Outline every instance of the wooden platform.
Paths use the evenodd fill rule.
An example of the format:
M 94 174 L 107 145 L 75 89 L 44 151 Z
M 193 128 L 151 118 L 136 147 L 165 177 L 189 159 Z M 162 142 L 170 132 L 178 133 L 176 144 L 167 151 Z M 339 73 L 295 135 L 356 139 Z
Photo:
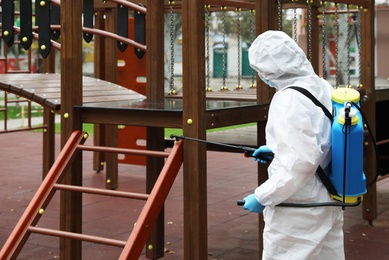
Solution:
M 55 111 L 59 111 L 61 106 L 60 74 L 2 74 L 0 78 L 0 89 L 26 98 L 43 106 L 46 106 Z M 108 101 L 113 102 L 135 100 L 135 101 L 144 100 L 144 96 L 118 85 L 106 81 L 84 76 L 83 79 L 83 100 L 84 104 L 95 102 L 104 102 Z
M 178 97 L 169 97 L 159 102 L 150 102 L 142 95 L 136 92 L 123 87 L 106 81 L 84 76 L 83 79 L 83 105 L 75 108 L 80 111 L 81 120 L 85 123 L 119 124 L 145 126 L 168 127 L 182 128 L 182 109 L 183 105 L 182 100 Z M 247 91 L 237 91 L 210 92 L 207 94 L 206 111 L 206 117 L 207 129 L 225 126 L 265 120 L 266 119 L 268 104 L 257 104 L 255 100 L 255 89 Z M 15 94 L 49 108 L 55 112 L 60 113 L 61 105 L 61 78 L 59 74 L 3 74 L 0 78 L 0 90 Z

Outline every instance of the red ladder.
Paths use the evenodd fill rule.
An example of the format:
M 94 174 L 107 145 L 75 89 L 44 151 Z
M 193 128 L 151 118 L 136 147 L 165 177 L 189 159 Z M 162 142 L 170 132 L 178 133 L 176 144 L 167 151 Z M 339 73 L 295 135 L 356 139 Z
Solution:
M 25 244 L 31 233 L 36 233 L 85 241 L 104 244 L 113 246 L 124 247 L 119 259 L 139 259 L 145 244 L 154 224 L 171 188 L 181 166 L 183 158 L 182 147 L 182 141 L 176 141 L 170 153 L 158 151 L 152 151 L 125 149 L 109 147 L 93 146 L 83 145 L 88 135 L 80 131 L 75 131 L 71 136 L 61 151 L 57 159 L 46 176 L 33 198 L 4 245 L 0 252 L 0 259 L 4 260 L 15 259 Z M 54 195 L 56 190 L 62 190 L 126 198 L 146 200 L 145 204 L 127 241 L 118 240 L 101 237 L 58 230 L 44 228 L 36 226 L 44 210 L 47 206 Z M 80 150 L 91 151 L 100 151 L 162 157 L 167 158 L 159 176 L 150 194 L 146 194 L 100 189 L 95 188 L 60 184 L 60 183 Z

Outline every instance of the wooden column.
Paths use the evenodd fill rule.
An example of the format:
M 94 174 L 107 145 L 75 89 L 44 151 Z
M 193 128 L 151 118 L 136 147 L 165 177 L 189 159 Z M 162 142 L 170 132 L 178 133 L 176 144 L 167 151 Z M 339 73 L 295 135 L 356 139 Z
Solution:
M 49 108 L 45 107 L 44 108 L 43 124 L 47 126 L 43 133 L 43 143 L 42 174 L 42 178 L 44 178 L 50 169 L 54 162 L 55 158 L 55 115 Z M 55 73 L 55 51 L 53 48 L 48 57 L 44 60 L 43 73 Z
M 75 129 L 81 129 L 81 125 L 79 117 L 75 114 L 74 105 L 82 105 L 82 24 L 81 20 L 82 16 L 82 1 L 76 0 L 61 1 L 61 100 L 61 148 L 65 143 Z M 60 198 L 60 226 L 61 230 L 81 233 L 82 229 L 82 197 L 81 193 L 67 192 L 62 191 Z M 73 260 L 81 259 L 81 241 L 60 238 L 60 259 Z M 78 185 L 82 185 L 82 157 L 80 153 L 63 182 L 67 184 Z
M 46 129 L 44 129 L 43 134 L 43 156 L 42 161 L 43 159 L 42 172 L 42 179 L 44 178 L 49 171 L 54 162 L 55 154 L 55 114 L 48 107 L 44 107 L 44 110 L 43 121 L 46 126 Z
M 104 55 L 104 79 L 110 82 L 117 83 L 117 42 L 106 38 L 104 46 L 105 48 Z M 118 154 L 114 153 L 105 153 L 106 165 L 106 187 L 109 189 L 116 189 L 118 186 Z M 117 8 L 110 8 L 105 11 L 105 30 L 109 32 L 116 32 L 117 24 Z M 117 146 L 118 142 L 117 138 L 118 134 L 118 130 L 116 125 L 114 126 L 105 126 L 105 144 L 108 146 Z
M 361 12 L 361 59 L 362 57 L 361 64 L 362 69 L 361 80 L 366 93 L 367 100 L 361 97 L 361 107 L 370 125 L 371 129 L 375 137 L 376 120 L 375 105 L 376 105 L 375 90 L 375 33 L 374 25 L 375 13 L 375 1 L 369 1 L 369 6 L 362 9 Z M 377 217 L 377 202 L 376 185 L 374 182 L 368 189 L 363 201 L 363 218 L 369 221 L 370 225 Z M 368 184 L 372 180 L 376 174 L 376 168 L 374 148 L 370 139 L 365 140 L 364 155 L 364 169 Z
M 264 32 L 268 30 L 277 30 L 278 26 L 278 22 L 277 13 L 277 5 L 276 1 L 260 0 L 261 1 L 256 1 L 256 5 L 255 9 L 256 13 L 256 30 L 257 36 Z M 269 104 L 274 93 L 275 92 L 273 88 L 269 88 L 257 75 L 257 103 Z M 265 133 L 266 119 L 265 121 L 257 122 L 257 143 L 258 147 L 266 143 L 265 137 Z M 258 217 L 259 235 L 259 239 L 258 243 L 259 251 L 262 252 L 263 248 L 263 232 L 264 224 L 263 215 L 259 213 Z M 267 165 L 259 163 L 258 166 L 258 185 L 260 185 L 267 180 Z
M 276 1 L 260 0 L 256 2 L 255 10 L 256 14 L 256 36 L 257 36 L 264 32 L 268 30 L 277 30 L 277 8 Z M 257 75 L 257 101 L 263 103 L 269 103 L 274 93 L 274 89 L 269 87 L 260 80 Z
M 95 78 L 101 79 L 105 79 L 105 43 L 106 39 L 103 37 L 95 34 L 94 39 L 94 74 Z M 105 138 L 105 132 L 104 125 L 98 124 L 94 124 L 93 144 L 98 145 L 104 145 Z M 105 160 L 104 153 L 100 152 L 93 152 L 93 169 L 97 172 L 101 172 L 104 168 L 104 162 Z M 100 10 L 95 13 L 95 28 L 98 29 L 105 30 L 105 21 L 104 17 L 106 12 Z
M 146 32 L 147 58 L 147 74 L 146 95 L 148 102 L 160 102 L 164 100 L 164 0 L 147 0 Z M 164 253 L 164 208 L 162 208 L 158 218 L 151 233 L 146 245 L 146 257 L 150 259 L 157 259 L 163 257 Z M 163 158 L 148 157 L 146 164 L 146 192 L 150 193 L 164 164 Z M 164 128 L 147 127 L 147 150 L 164 150 Z
M 183 59 L 183 131 L 185 136 L 202 139 L 206 139 L 205 108 L 205 32 L 204 24 L 205 20 L 204 4 L 204 0 L 183 0 L 182 5 Z M 203 143 L 186 141 L 184 144 L 184 259 L 198 259 L 200 260 L 208 258 L 207 231 L 207 191 L 206 168 L 206 145 Z
M 319 44 L 321 44 L 319 41 L 319 31 L 322 27 L 319 27 L 318 10 L 318 8 L 314 6 L 311 6 L 311 10 L 312 22 L 311 26 L 312 26 L 311 44 L 312 58 L 311 63 L 315 72 L 319 75 L 320 75 L 320 68 L 319 64 L 320 60 Z M 308 42 L 307 40 L 308 48 L 308 52 L 309 50 L 309 34 L 308 37 Z

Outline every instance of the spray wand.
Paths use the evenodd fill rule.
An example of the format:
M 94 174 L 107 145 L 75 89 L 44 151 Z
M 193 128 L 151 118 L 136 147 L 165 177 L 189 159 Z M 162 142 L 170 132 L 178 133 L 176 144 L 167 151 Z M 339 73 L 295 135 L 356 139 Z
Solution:
M 174 138 L 177 140 L 181 139 L 183 140 L 187 140 L 210 144 L 231 148 L 244 151 L 244 157 L 250 157 L 257 158 L 266 162 L 270 162 L 274 156 L 274 154 L 270 152 L 271 153 L 260 153 L 259 155 L 253 156 L 253 154 L 256 149 L 251 147 L 243 146 L 238 146 L 227 144 L 209 141 L 193 138 L 171 134 L 169 138 Z M 352 203 L 330 202 L 308 203 L 281 203 L 276 206 L 283 207 L 311 207 L 332 206 L 339 206 L 343 207 L 348 206 L 350 207 L 357 206 L 361 203 L 361 200 L 356 201 L 358 202 Z M 238 200 L 237 203 L 238 206 L 243 206 L 246 202 L 243 200 Z
M 274 156 L 274 154 L 270 152 L 268 153 L 260 153 L 259 155 L 253 156 L 253 154 L 256 150 L 255 148 L 244 146 L 239 146 L 221 143 L 208 141 L 200 139 L 192 138 L 183 136 L 179 136 L 172 134 L 171 133 L 170 138 L 174 138 L 177 140 L 181 139 L 184 140 L 188 140 L 193 141 L 210 144 L 220 146 L 232 148 L 238 150 L 243 150 L 244 152 L 244 156 L 248 158 L 251 157 L 259 159 L 266 162 L 270 162 Z

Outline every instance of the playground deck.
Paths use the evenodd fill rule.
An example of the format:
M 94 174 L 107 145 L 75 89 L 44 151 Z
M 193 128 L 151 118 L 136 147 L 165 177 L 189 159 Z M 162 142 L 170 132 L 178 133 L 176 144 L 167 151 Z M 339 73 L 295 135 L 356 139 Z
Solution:
M 236 200 L 241 199 L 255 188 L 257 180 L 256 173 L 256 164 L 253 160 L 245 158 L 241 154 L 207 151 L 208 209 L 208 259 L 234 260 L 239 259 L 259 259 L 258 240 L 257 215 L 248 213 L 236 205 Z M 42 134 L 31 132 L 19 132 L 0 135 L 1 150 L 0 163 L 0 247 L 2 246 L 32 197 L 41 181 L 42 141 Z M 378 219 L 373 222 L 374 226 L 368 226 L 361 216 L 362 207 L 345 209 L 345 236 L 346 260 L 369 259 L 389 259 L 388 239 L 389 225 L 389 178 L 381 178 L 377 184 L 378 208 Z M 126 239 L 136 218 L 142 202 L 108 198 L 94 195 L 84 195 L 83 208 L 83 231 L 88 234 L 100 235 L 118 239 Z M 183 176 L 180 172 L 165 204 L 165 259 L 183 259 Z M 18 259 L 58 259 L 58 238 L 33 234 L 27 242 Z M 119 164 L 119 190 L 145 191 L 145 167 Z M 117 259 L 120 249 L 118 248 L 87 243 L 83 243 L 83 259 Z M 92 169 L 92 154 L 84 151 L 83 180 L 85 186 L 105 187 L 105 171 L 96 174 Z M 59 227 L 59 196 L 55 195 L 53 202 L 46 210 L 39 223 L 40 227 Z M 86 143 L 91 143 L 93 138 L 89 137 Z M 56 134 L 57 145 L 60 137 Z M 253 135 L 249 131 L 246 136 Z M 140 259 L 145 259 L 143 253 Z M 56 147 L 57 154 L 60 148 Z
M 0 89 L 24 97 L 41 105 L 46 106 L 55 111 L 59 110 L 61 106 L 61 92 L 60 85 L 61 75 L 53 73 L 51 74 L 3 74 L 1 78 Z M 84 76 L 83 79 L 83 100 L 84 104 L 97 102 L 107 102 L 105 101 L 116 102 L 126 100 L 141 100 L 145 98 L 144 96 L 118 85 L 106 81 Z

